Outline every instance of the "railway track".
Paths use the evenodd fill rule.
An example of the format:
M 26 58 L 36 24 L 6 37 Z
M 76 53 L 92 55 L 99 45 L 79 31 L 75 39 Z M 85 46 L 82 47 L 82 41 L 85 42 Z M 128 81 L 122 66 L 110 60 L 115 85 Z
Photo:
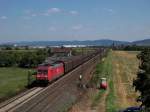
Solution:
M 86 74 L 91 73 L 91 72 L 93 68 L 95 64 L 96 66 L 96 61 L 99 60 L 100 55 L 98 55 L 93 58 L 79 66 L 67 74 L 62 77 L 58 80 L 57 80 L 47 87 L 43 88 L 39 87 L 33 88 L 7 101 L 2 104 L 0 104 L 0 112 L 55 112 L 59 111 L 58 108 L 61 108 L 66 102 L 64 101 L 69 101 L 71 97 L 75 99 L 75 95 L 79 92 L 77 87 L 77 83 L 79 75 L 83 72 Z M 88 70 L 87 68 L 88 66 Z
M 15 97 L 14 97 L 9 100 L 4 102 L 5 103 L 0 104 L 0 112 L 11 112 L 17 108 L 25 103 L 32 98 L 41 93 L 42 89 L 45 89 L 41 87 L 36 87 L 34 88 L 33 88 L 20 94 Z

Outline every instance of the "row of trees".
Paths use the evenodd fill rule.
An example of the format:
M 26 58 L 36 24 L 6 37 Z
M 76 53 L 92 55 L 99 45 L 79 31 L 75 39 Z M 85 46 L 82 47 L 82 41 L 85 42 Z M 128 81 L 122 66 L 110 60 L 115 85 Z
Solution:
M 127 45 L 129 46 L 125 46 L 124 45 L 123 50 L 128 51 L 144 51 L 142 50 L 146 49 L 150 48 L 149 46 L 139 46 L 133 45 L 131 46 Z
M 145 110 L 146 112 L 150 112 L 150 49 L 146 49 L 144 50 L 137 56 L 141 63 L 140 64 L 139 69 L 140 69 L 137 75 L 137 79 L 135 80 L 134 80 L 133 84 L 135 87 L 135 89 L 141 93 L 139 97 L 139 101 L 141 101 L 143 106 L 145 106 Z
M 38 49 L 40 50 L 29 51 L 31 50 L 25 51 L 16 51 L 18 50 L 12 51 L 1 51 L 0 54 L 0 67 L 5 67 L 16 66 L 25 68 L 34 67 L 43 62 L 47 56 L 48 57 L 50 54 L 50 49 L 46 50 L 47 49 Z
M 112 45 L 112 48 L 115 50 L 119 50 L 132 51 L 142 51 L 142 50 L 150 48 L 149 46 L 144 46 L 130 45 L 116 45 L 118 46 Z

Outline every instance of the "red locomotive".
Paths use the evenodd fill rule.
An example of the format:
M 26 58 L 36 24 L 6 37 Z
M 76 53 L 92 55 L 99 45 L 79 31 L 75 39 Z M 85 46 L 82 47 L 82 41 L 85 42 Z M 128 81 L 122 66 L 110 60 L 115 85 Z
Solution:
M 54 79 L 55 79 L 64 74 L 64 68 L 63 63 L 57 63 L 53 64 L 42 64 L 37 67 L 37 73 L 36 78 L 37 80 L 52 81 Z
M 79 65 L 83 63 L 82 58 L 84 57 L 82 56 L 72 56 L 68 57 L 62 58 L 54 57 L 56 58 L 50 57 L 48 58 L 45 63 L 39 65 L 37 68 L 36 80 L 39 81 L 44 81 L 48 82 L 52 81 L 68 72 Z
M 37 68 L 36 80 L 39 81 L 43 81 L 50 82 L 70 71 L 78 66 L 83 63 L 90 59 L 99 53 L 101 51 L 95 51 L 97 52 L 86 54 L 87 55 L 77 56 L 61 57 L 49 57 L 44 63 L 39 65 Z

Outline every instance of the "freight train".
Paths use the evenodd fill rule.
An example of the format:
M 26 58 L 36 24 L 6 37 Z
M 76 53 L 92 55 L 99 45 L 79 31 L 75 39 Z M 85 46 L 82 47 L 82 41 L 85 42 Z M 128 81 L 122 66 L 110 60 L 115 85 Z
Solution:
M 44 63 L 39 65 L 37 68 L 36 81 L 40 82 L 44 81 L 46 82 L 50 82 L 62 76 L 75 68 L 80 65 L 89 60 L 95 56 L 99 53 L 104 51 L 104 49 L 98 49 L 100 50 L 96 50 L 95 52 L 84 55 L 75 56 L 63 57 L 51 57 L 47 58 L 47 59 Z

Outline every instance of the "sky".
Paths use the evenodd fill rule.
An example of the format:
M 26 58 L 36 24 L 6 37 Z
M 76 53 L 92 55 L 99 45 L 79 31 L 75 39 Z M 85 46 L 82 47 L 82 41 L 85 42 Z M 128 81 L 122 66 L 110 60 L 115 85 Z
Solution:
M 43 40 L 45 41 L 64 40 L 86 40 L 109 39 L 127 41 L 141 40 L 143 39 L 150 38 L 150 0 L 0 0 L 0 42 L 5 42 L 28 41 L 39 41 Z

